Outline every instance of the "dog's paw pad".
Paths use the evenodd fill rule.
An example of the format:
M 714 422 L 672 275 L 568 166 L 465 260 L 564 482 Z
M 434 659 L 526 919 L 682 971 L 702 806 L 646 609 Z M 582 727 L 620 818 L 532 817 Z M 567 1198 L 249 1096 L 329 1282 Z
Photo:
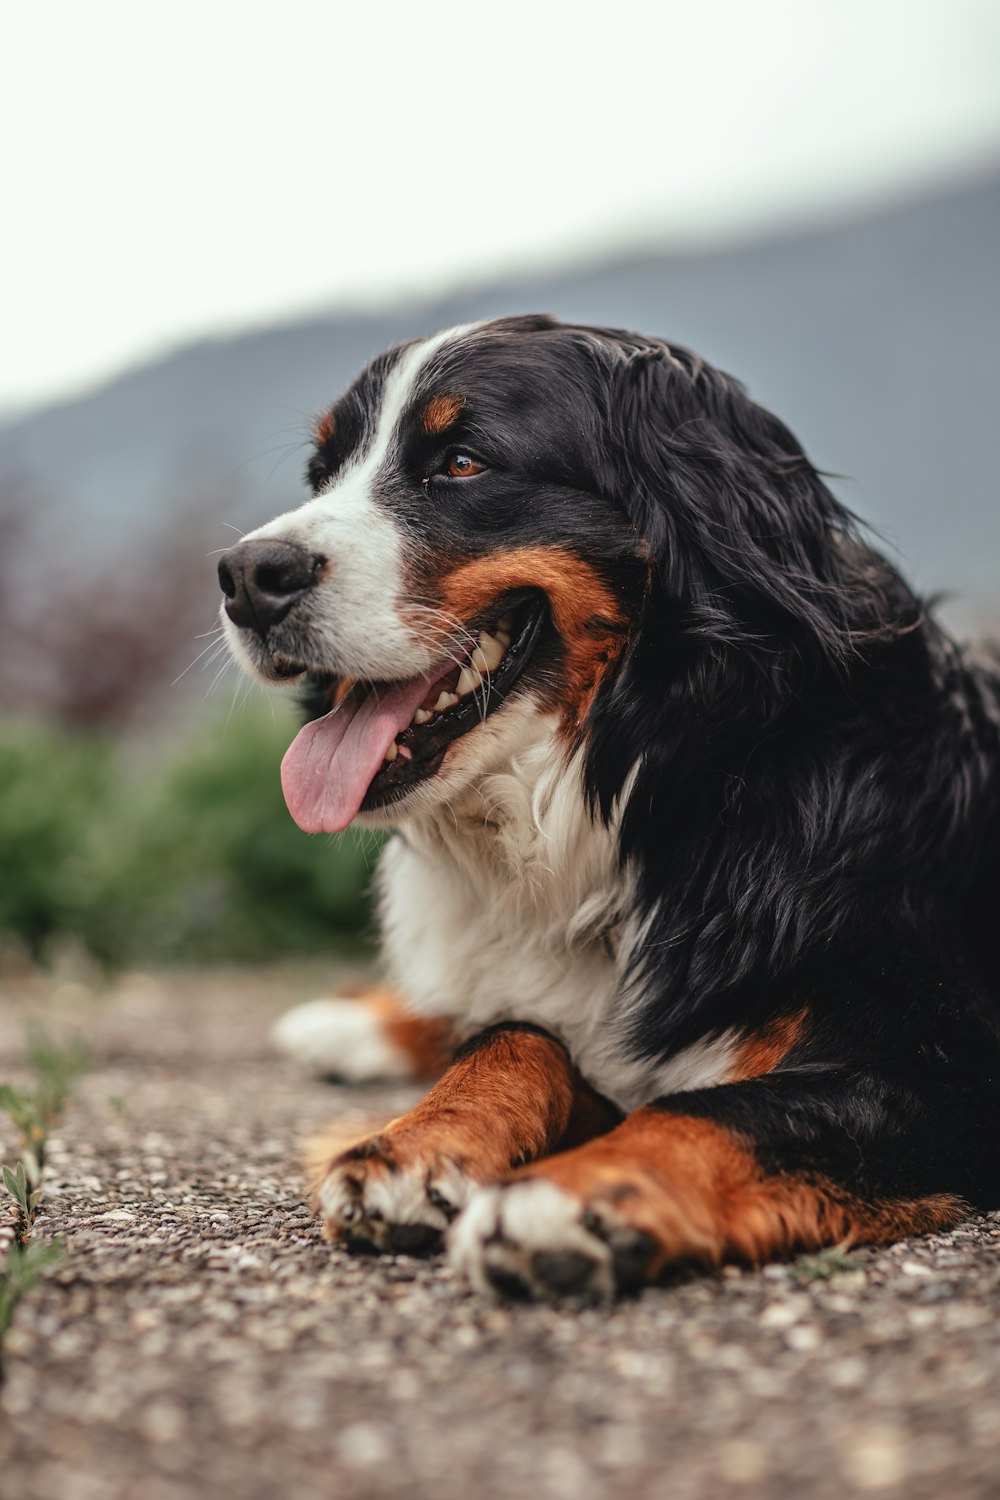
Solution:
M 449 1233 L 449 1251 L 453 1265 L 481 1291 L 493 1291 L 507 1300 L 527 1299 L 605 1301 L 616 1292 L 639 1281 L 657 1248 L 651 1237 L 622 1223 L 611 1208 L 596 1210 L 545 1178 L 529 1178 L 479 1190 Z
M 440 1158 L 402 1162 L 392 1154 L 391 1145 L 379 1150 L 377 1137 L 360 1157 L 356 1150 L 332 1165 L 318 1189 L 318 1205 L 327 1237 L 339 1241 L 351 1252 L 429 1255 L 440 1249 L 449 1224 L 456 1218 L 476 1187 L 452 1161 Z

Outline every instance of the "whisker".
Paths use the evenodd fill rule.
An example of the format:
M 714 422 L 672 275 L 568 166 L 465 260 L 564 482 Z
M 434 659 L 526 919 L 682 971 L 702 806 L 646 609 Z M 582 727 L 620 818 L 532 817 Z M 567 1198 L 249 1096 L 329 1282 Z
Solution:
M 213 693 L 231 664 L 231 659 L 227 656 L 223 661 L 216 674 L 205 693 L 203 701 L 207 699 Z
M 474 635 L 465 623 L 436 606 L 428 605 L 418 605 L 421 612 L 429 617 L 436 617 L 450 627 L 451 634 L 445 638 L 450 646 L 456 646 L 460 643 L 454 639 L 454 632 L 464 638 L 469 658 L 479 645 L 478 635 Z M 492 674 L 488 668 L 485 676 L 481 673 L 481 685 L 476 695 L 480 710 L 480 721 L 484 723 L 487 717 L 492 684 Z M 465 660 L 459 662 L 447 652 L 456 665 L 465 666 Z
M 308 443 L 301 441 L 294 444 L 288 445 L 273 466 L 268 476 L 268 483 L 272 480 L 280 467 L 294 454 L 308 446 Z
M 239 695 L 239 683 L 237 683 L 223 730 L 224 738 L 228 733 L 234 713 L 238 707 L 241 711 L 245 705 L 252 690 L 261 685 L 253 679 L 246 679 L 242 696 Z
M 202 658 L 212 651 L 213 654 L 206 666 L 210 665 L 216 654 L 225 643 L 219 640 L 214 640 L 209 642 L 179 674 L 169 686 L 174 687 Z
M 294 441 L 286 443 L 280 443 L 252 454 L 235 466 L 234 472 L 239 473 L 275 453 L 281 453 L 281 457 L 271 472 L 270 478 L 283 461 L 294 452 L 309 446 L 309 439 L 302 437 L 297 437 Z

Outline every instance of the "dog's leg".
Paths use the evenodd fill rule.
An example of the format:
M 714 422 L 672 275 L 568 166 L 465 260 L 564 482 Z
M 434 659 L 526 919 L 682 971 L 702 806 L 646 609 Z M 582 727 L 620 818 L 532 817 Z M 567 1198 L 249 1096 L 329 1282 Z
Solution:
M 983 1158 L 982 1134 L 995 1151 L 996 1105 L 941 1088 L 921 1094 L 911 1083 L 845 1069 L 822 1076 L 777 1075 L 674 1096 L 641 1109 L 603 1138 L 549 1159 L 475 1195 L 451 1234 L 452 1261 L 481 1289 L 494 1288 L 506 1296 L 607 1298 L 622 1289 L 654 1280 L 671 1266 L 714 1266 L 726 1261 L 753 1264 L 831 1245 L 881 1242 L 954 1225 L 967 1210 L 960 1193 L 974 1170 L 967 1153 Z
M 273 1037 L 277 1046 L 314 1075 L 356 1083 L 378 1080 L 436 1078 L 444 1071 L 455 1043 L 448 1022 L 416 1015 L 394 991 L 371 987 L 302 1003 L 287 1011 L 274 1026 Z
M 328 1236 L 355 1247 L 395 1252 L 427 1252 L 440 1244 L 444 1231 L 478 1186 L 498 1179 L 514 1166 L 586 1140 L 613 1127 L 621 1113 L 586 1085 L 560 1042 L 538 1028 L 514 1023 L 489 1029 L 463 1047 L 446 1073 L 417 1107 L 359 1145 L 321 1164 L 313 1194 Z

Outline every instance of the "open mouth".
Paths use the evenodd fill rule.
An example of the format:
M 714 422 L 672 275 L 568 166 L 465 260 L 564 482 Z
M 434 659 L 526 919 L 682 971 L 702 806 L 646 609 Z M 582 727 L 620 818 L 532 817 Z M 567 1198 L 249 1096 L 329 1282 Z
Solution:
M 282 762 L 282 783 L 288 807 L 299 826 L 309 832 L 339 832 L 360 812 L 375 810 L 399 800 L 438 771 L 449 744 L 484 722 L 503 705 L 534 651 L 545 612 L 542 596 L 522 592 L 499 601 L 467 630 L 474 643 L 461 661 L 449 661 L 425 675 L 402 682 L 355 683 L 345 692 L 337 679 L 329 679 L 327 689 L 335 705 L 324 716 L 312 720 L 299 733 Z

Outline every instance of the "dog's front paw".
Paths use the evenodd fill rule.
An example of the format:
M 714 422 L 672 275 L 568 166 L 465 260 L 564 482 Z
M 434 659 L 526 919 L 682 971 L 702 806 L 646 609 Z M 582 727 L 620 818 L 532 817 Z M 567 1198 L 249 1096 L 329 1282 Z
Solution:
M 629 1223 L 611 1199 L 590 1201 L 544 1177 L 525 1177 L 478 1190 L 448 1235 L 451 1263 L 481 1291 L 493 1292 L 506 1299 L 576 1299 L 602 1302 L 645 1281 L 659 1259 L 657 1240 L 643 1228 Z
M 326 1168 L 316 1189 L 316 1200 L 326 1236 L 356 1251 L 418 1254 L 430 1254 L 442 1247 L 445 1231 L 467 1203 L 478 1184 L 461 1164 L 441 1151 L 403 1138 L 394 1141 L 391 1130 L 367 1139 L 334 1159 Z

